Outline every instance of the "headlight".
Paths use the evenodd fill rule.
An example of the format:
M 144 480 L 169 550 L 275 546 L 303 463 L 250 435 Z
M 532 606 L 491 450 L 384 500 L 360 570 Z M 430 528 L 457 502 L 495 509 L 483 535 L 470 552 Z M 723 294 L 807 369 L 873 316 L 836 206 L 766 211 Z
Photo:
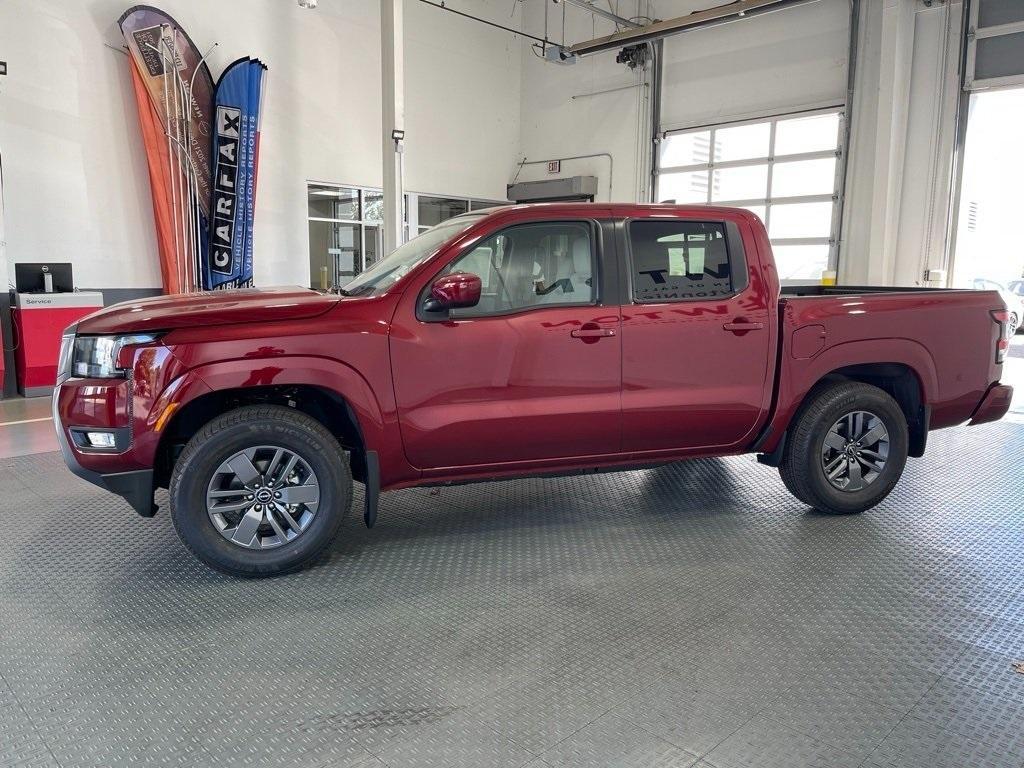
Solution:
M 123 377 L 124 369 L 118 368 L 118 357 L 123 347 L 154 342 L 158 338 L 158 334 L 134 334 L 118 336 L 81 336 L 74 339 L 71 351 L 71 376 L 83 378 L 100 378 Z

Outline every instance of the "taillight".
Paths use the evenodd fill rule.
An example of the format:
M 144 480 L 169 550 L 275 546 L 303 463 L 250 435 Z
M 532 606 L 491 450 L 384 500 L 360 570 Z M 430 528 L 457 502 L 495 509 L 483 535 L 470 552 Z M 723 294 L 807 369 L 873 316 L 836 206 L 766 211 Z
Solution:
M 999 335 L 996 346 L 996 363 L 999 364 L 1003 363 L 1007 355 L 1010 344 L 1010 325 L 1009 321 L 1010 315 L 1009 310 L 992 310 L 991 315 L 993 319 L 999 326 Z

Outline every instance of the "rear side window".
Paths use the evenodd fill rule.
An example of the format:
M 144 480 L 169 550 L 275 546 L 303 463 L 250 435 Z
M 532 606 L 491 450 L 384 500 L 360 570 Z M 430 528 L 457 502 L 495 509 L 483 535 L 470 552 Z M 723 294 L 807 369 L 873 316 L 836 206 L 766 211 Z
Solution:
M 640 303 L 654 303 L 670 301 L 711 299 L 736 293 L 725 225 L 720 222 L 707 222 L 676 220 L 636 220 L 629 223 L 629 231 L 633 270 L 633 299 Z

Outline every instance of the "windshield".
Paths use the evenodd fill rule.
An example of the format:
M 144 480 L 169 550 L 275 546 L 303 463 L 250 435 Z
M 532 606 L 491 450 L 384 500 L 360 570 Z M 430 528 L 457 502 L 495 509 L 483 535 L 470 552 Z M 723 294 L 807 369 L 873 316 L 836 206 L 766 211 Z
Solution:
M 486 213 L 473 216 L 461 216 L 439 224 L 399 247 L 387 257 L 378 262 L 340 289 L 341 294 L 347 296 L 374 296 L 384 292 L 412 269 L 435 253 L 445 243 L 483 218 Z

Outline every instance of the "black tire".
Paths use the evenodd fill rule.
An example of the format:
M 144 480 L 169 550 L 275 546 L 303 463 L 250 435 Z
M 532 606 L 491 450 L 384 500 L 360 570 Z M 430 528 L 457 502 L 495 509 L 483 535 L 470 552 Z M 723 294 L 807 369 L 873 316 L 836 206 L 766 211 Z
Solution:
M 822 512 L 839 515 L 860 513 L 877 505 L 889 494 L 903 473 L 908 451 L 908 429 L 905 415 L 896 401 L 886 392 L 874 386 L 858 382 L 843 381 L 821 387 L 811 394 L 796 416 L 789 431 L 779 471 L 785 486 L 796 498 Z M 858 411 L 869 412 L 882 421 L 888 434 L 888 453 L 883 469 L 859 490 L 844 490 L 836 487 L 826 476 L 822 455 L 826 437 L 833 425 L 846 415 Z
M 175 466 L 169 486 L 171 519 L 180 539 L 197 558 L 214 569 L 236 576 L 251 577 L 273 576 L 301 569 L 319 556 L 331 544 L 351 506 L 352 482 L 350 467 L 344 452 L 334 436 L 318 421 L 296 410 L 280 406 L 262 405 L 242 407 L 225 413 L 206 424 L 189 441 Z M 216 528 L 207 510 L 207 489 L 219 466 L 239 451 L 263 444 L 279 446 L 299 456 L 314 472 L 319 485 L 319 499 L 316 512 L 307 528 L 293 540 L 270 549 L 250 549 L 229 541 Z

